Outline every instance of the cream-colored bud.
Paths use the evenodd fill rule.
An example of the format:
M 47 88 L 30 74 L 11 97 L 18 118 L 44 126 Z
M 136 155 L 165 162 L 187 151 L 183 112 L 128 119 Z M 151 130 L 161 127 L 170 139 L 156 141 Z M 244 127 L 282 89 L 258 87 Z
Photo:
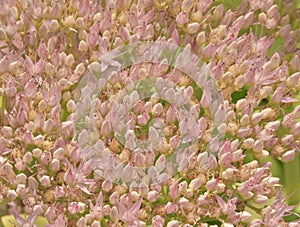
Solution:
M 93 17 L 93 22 L 96 22 L 101 20 L 102 16 L 101 12 L 97 12 L 99 13 L 95 13 Z
M 83 75 L 85 71 L 85 67 L 83 63 L 81 63 L 77 65 L 74 71 L 75 74 L 79 75 Z
M 243 115 L 240 121 L 241 126 L 247 126 L 250 122 L 250 118 L 248 114 L 244 114 L 246 115 Z
M 241 89 L 245 84 L 246 80 L 244 75 L 241 75 L 237 77 L 234 84 L 237 89 Z
M 292 88 L 295 87 L 297 87 L 295 88 L 299 87 L 300 77 L 300 72 L 297 72 L 293 74 L 287 78 L 287 86 Z
M 263 118 L 263 114 L 260 112 L 256 113 L 253 113 L 251 120 L 253 124 L 258 124 Z
M 62 98 L 64 102 L 66 102 L 70 100 L 72 96 L 70 92 L 71 91 L 66 91 L 65 93 L 64 91 Z
M 84 53 L 87 52 L 88 48 L 88 47 L 85 41 L 83 40 L 81 40 L 78 47 L 78 50 Z
M 276 54 L 275 52 L 271 58 L 271 64 L 273 69 L 274 69 L 278 67 L 279 67 L 280 61 L 280 56 L 276 51 Z
M 262 140 L 256 140 L 254 143 L 253 147 L 253 151 L 256 152 L 261 152 L 263 149 L 264 145 Z
M 80 17 L 79 16 L 76 20 L 76 25 L 79 29 L 84 28 L 85 22 L 84 23 L 84 18 Z
M 265 86 L 261 88 L 260 91 L 260 98 L 262 99 L 266 98 L 271 94 L 272 90 L 273 90 L 271 86 Z
M 258 15 L 258 21 L 262 23 L 266 22 L 267 18 L 266 14 L 262 12 Z
M 64 62 L 66 65 L 66 66 L 70 67 L 75 63 L 74 56 L 71 54 L 69 54 L 69 55 L 65 57 Z
M 226 187 L 227 186 L 223 183 L 218 183 L 216 190 L 217 193 L 221 193 L 225 191 Z
M 9 65 L 9 69 L 12 74 L 17 75 L 21 73 L 21 62 L 18 60 L 17 60 L 13 62 Z
M 249 149 L 253 148 L 254 144 L 254 142 L 255 142 L 253 138 L 248 138 L 244 140 L 243 144 L 243 148 L 248 149 Z
M 245 99 L 241 99 L 237 101 L 236 106 L 237 111 L 240 111 L 244 109 L 248 104 L 247 100 Z
M 79 39 L 82 40 L 86 40 L 88 34 L 87 34 L 86 30 L 82 29 L 83 30 L 79 30 L 78 35 Z
M 263 119 L 265 119 L 271 116 L 272 116 L 272 115 L 274 112 L 275 111 L 271 108 L 267 108 L 261 111 L 261 112 L 263 116 Z
M 187 25 L 187 32 L 190 34 L 195 34 L 198 30 L 200 26 L 198 22 L 194 22 Z
M 45 69 L 46 67 L 46 71 L 47 75 L 52 76 L 53 76 L 55 72 L 54 67 L 50 62 L 47 62 Z
M 57 20 L 52 20 L 50 23 L 50 31 L 55 32 L 59 29 L 59 24 Z
M 196 38 L 196 43 L 197 41 L 198 46 L 202 46 L 202 45 L 206 40 L 206 36 L 204 31 L 200 31 L 202 32 L 199 32 Z
M 265 150 L 260 151 L 262 152 L 255 153 L 255 157 L 259 159 L 263 159 L 269 156 L 269 152 Z
M 47 105 L 44 99 L 40 101 L 38 105 L 38 109 L 40 113 L 41 111 L 41 113 L 45 111 L 47 107 Z

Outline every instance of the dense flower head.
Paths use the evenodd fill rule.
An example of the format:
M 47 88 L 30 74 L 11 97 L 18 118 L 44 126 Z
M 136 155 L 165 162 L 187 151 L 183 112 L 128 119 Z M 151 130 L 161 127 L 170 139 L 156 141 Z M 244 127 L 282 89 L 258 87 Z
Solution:
M 300 127 L 300 107 L 297 94 L 300 84 L 300 34 L 298 1 L 248 0 L 237 1 L 181 0 L 170 1 L 124 0 L 95 1 L 89 0 L 27 0 L 17 1 L 4 0 L 0 4 L 0 203 L 13 215 L 20 226 L 33 226 L 38 216 L 45 216 L 50 226 L 207 226 L 212 223 L 227 226 L 285 226 L 285 216 L 291 213 L 294 207 L 287 204 L 282 193 L 282 186 L 279 178 L 272 175 L 270 157 L 275 158 L 283 162 L 291 162 L 299 151 Z M 173 63 L 167 61 L 159 63 L 145 62 L 128 67 L 116 73 L 106 84 L 101 80 L 84 88 L 79 87 L 86 72 L 105 72 L 110 66 L 120 67 L 113 50 L 140 42 L 152 41 L 177 45 L 191 52 L 205 63 L 224 100 L 221 106 L 212 114 L 211 95 L 200 89 L 188 74 L 172 67 Z M 217 130 L 225 134 L 222 141 L 213 139 L 214 124 L 223 122 L 227 125 L 219 124 Z M 74 119 L 90 110 L 91 115 L 79 120 L 84 123 L 79 134 Z M 196 142 L 174 158 L 173 153 L 190 141 Z M 180 111 L 176 103 L 186 103 L 190 105 L 187 115 Z M 149 97 L 141 96 L 138 86 L 145 90 L 157 89 Z M 148 168 L 141 181 L 132 181 L 139 171 Z M 191 64 L 189 56 L 182 54 L 179 63 Z M 155 78 L 152 88 L 143 82 L 148 78 Z M 92 87 L 104 87 L 100 94 L 94 95 Z M 168 159 L 176 163 L 176 170 L 169 164 Z M 297 227 L 297 220 L 288 224 Z M 92 133 L 86 129 L 91 127 L 96 130 Z M 78 102 L 79 92 L 84 99 Z M 21 213 L 27 214 L 27 218 L 22 217 Z

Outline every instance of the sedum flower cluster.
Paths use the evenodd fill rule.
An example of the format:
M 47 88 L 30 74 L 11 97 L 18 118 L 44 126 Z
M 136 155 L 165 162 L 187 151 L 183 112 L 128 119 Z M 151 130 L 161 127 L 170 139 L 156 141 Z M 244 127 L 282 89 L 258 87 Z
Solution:
M 287 204 L 278 178 L 271 175 L 272 163 L 266 160 L 272 156 L 284 162 L 292 161 L 299 150 L 300 128 L 300 106 L 296 97 L 300 84 L 300 27 L 299 9 L 296 1 L 252 0 L 233 1 L 189 0 L 162 1 L 156 0 L 109 0 L 105 1 L 85 0 L 2 0 L 0 6 L 0 206 L 13 215 L 19 226 L 33 226 L 38 216 L 45 216 L 50 226 L 60 227 L 65 226 L 147 226 L 162 227 L 223 225 L 221 226 L 300 226 L 300 221 L 285 222 L 284 216 L 290 215 L 294 207 Z M 110 180 L 104 177 L 100 170 L 82 156 L 81 145 L 91 139 L 89 134 L 83 132 L 77 137 L 74 122 L 77 111 L 84 107 L 76 101 L 80 81 L 88 69 L 106 70 L 107 66 L 98 64 L 100 58 L 113 50 L 140 41 L 159 41 L 177 45 L 190 50 L 208 66 L 224 100 L 222 107 L 225 114 L 212 116 L 210 109 L 210 101 L 188 75 L 165 64 L 145 63 L 131 66 L 118 73 L 95 99 L 94 124 L 97 130 L 96 136 L 98 152 L 104 156 L 110 156 L 124 164 L 125 168 L 119 171 L 122 181 Z M 148 77 L 157 79 L 156 88 L 162 91 L 169 103 L 158 97 L 156 93 L 147 98 L 141 98 L 134 92 L 128 98 L 131 105 L 124 142 L 114 135 L 119 121 L 112 115 L 116 101 L 116 94 L 140 80 Z M 167 160 L 181 144 L 182 135 L 197 139 L 198 143 L 192 156 L 180 166 L 185 154 L 177 155 L 180 168 L 167 179 L 162 173 L 168 168 Z M 190 100 L 189 117 L 181 119 L 179 112 L 172 103 L 177 97 L 174 89 L 163 89 L 160 78 L 175 83 L 182 95 Z M 210 144 L 214 120 L 226 119 L 225 135 L 222 141 Z M 138 183 L 126 181 L 132 173 L 132 166 L 149 167 L 148 179 Z M 153 145 L 140 152 L 135 141 L 136 136 L 141 141 L 148 139 Z M 164 124 L 163 137 L 148 123 Z M 111 159 L 103 158 L 103 167 L 109 168 Z M 205 149 L 211 145 L 216 152 L 212 154 Z M 113 59 L 104 59 L 109 65 Z

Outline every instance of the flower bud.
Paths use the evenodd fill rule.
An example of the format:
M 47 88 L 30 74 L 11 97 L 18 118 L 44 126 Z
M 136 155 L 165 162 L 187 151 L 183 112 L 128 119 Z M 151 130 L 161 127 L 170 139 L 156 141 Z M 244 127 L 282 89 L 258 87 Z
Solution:
M 265 127 L 266 129 L 270 129 L 274 131 L 276 131 L 280 125 L 281 124 L 279 120 L 276 121 L 267 123 Z
M 149 166 L 153 165 L 153 164 L 155 160 L 155 153 L 152 151 L 147 151 L 146 154 L 145 159 L 146 159 L 145 161 L 147 166 Z
M 202 182 L 203 183 L 201 178 L 196 178 L 192 180 L 189 185 L 189 188 L 195 191 L 196 191 L 202 186 Z
M 242 127 L 240 128 L 239 128 L 237 136 L 240 138 L 244 138 L 250 135 L 252 131 L 252 129 L 247 127 Z
M 57 199 L 61 198 L 65 195 L 65 191 L 63 187 L 64 186 L 56 186 L 54 190 L 54 195 L 56 200 Z
M 181 12 L 177 15 L 176 19 L 177 25 L 181 26 L 188 22 L 188 14 L 185 12 Z
M 222 178 L 226 180 L 233 180 L 234 175 L 234 171 L 236 171 L 232 168 L 225 168 L 227 169 L 223 171 L 222 174 Z
M 254 202 L 258 204 L 263 204 L 269 200 L 269 198 L 267 196 L 258 194 L 259 195 L 256 195 L 253 199 Z
M 281 137 L 281 143 L 286 146 L 290 145 L 293 141 L 294 143 L 294 136 L 292 135 L 284 135 L 282 139 Z
M 64 157 L 65 152 L 63 148 L 62 147 L 58 148 L 58 149 L 54 151 L 53 156 L 53 158 L 60 160 L 62 160 Z
M 263 159 L 269 156 L 269 152 L 267 150 L 263 150 L 260 152 L 255 153 L 255 157 L 261 159 Z
M 18 196 L 15 190 L 8 190 L 7 193 L 7 198 L 10 200 L 15 200 L 17 197 Z
M 178 211 L 178 205 L 174 203 L 170 202 L 168 202 L 166 206 L 166 208 L 167 214 L 171 214 L 179 212 Z
M 260 91 L 260 98 L 263 99 L 267 98 L 272 92 L 272 87 L 270 86 L 265 86 L 261 88 Z
M 51 206 L 49 206 L 45 214 L 45 216 L 49 222 L 54 220 L 56 217 L 56 213 L 55 208 L 52 204 Z
M 149 114 L 147 113 L 143 113 L 143 114 L 138 116 L 137 120 L 140 125 L 143 126 L 147 124 L 150 118 Z
M 50 30 L 50 31 L 55 32 L 58 30 L 60 25 L 59 24 L 57 20 L 52 20 L 50 23 L 50 28 L 49 26 Z
M 38 187 L 38 183 L 34 177 L 32 176 L 31 175 L 28 179 L 28 185 L 30 189 L 37 189 Z
M 67 55 L 64 59 L 64 62 L 66 66 L 71 67 L 73 67 L 71 66 L 75 63 L 74 56 L 71 54 Z
M 23 157 L 23 161 L 27 164 L 31 163 L 33 159 L 32 157 L 32 153 L 30 152 L 26 152 Z
M 254 125 L 258 124 L 263 118 L 263 114 L 260 112 L 256 113 L 253 113 L 251 120 Z
M 178 147 L 180 143 L 179 137 L 180 136 L 176 135 L 170 138 L 170 146 L 173 150 L 174 149 Z
M 42 153 L 42 150 L 38 148 L 36 148 L 32 150 L 32 153 L 35 158 L 39 159 Z
M 287 86 L 290 87 L 294 87 L 298 85 L 299 85 L 300 72 L 297 72 L 293 74 L 287 78 Z
M 43 152 L 41 155 L 41 156 L 40 160 L 42 164 L 46 165 L 52 160 L 51 153 L 49 152 Z
M 267 15 L 263 12 L 261 12 L 258 16 L 258 21 L 264 24 L 267 20 Z
M 163 227 L 164 223 L 164 218 L 160 217 L 162 216 L 157 215 L 153 217 L 152 220 L 152 225 L 150 226 L 157 227 Z
M 253 151 L 256 152 L 261 152 L 262 151 L 264 146 L 263 145 L 263 141 L 261 140 L 256 140 L 253 146 Z
M 245 99 L 241 99 L 237 101 L 236 106 L 237 111 L 240 111 L 244 109 L 248 104 L 247 100 Z
M 298 55 L 294 55 L 294 56 L 291 62 L 290 61 L 291 66 L 294 71 L 300 71 L 300 60 Z M 300 74 L 300 72 L 297 73 Z
M 101 223 L 100 222 L 95 220 L 91 225 L 91 227 L 101 227 Z
M 255 142 L 253 138 L 248 138 L 244 140 L 243 143 L 243 148 L 248 149 L 249 149 L 253 148 L 254 142 Z
M 246 81 L 245 75 L 240 75 L 242 76 L 238 76 L 235 80 L 234 84 L 237 89 L 240 89 L 245 85 Z
M 188 203 L 189 205 L 189 200 L 183 197 L 182 197 L 178 200 L 178 204 L 179 206 L 184 208 L 187 207 Z
M 46 133 L 47 133 L 51 132 L 54 126 L 54 122 L 51 118 L 46 121 L 45 122 L 43 127 L 43 131 Z
M 147 200 L 150 202 L 154 202 L 158 199 L 159 195 L 160 194 L 156 191 L 150 191 L 147 195 Z
M 127 27 L 121 26 L 120 31 L 120 38 L 125 42 L 127 42 L 130 38 L 130 33 Z
M 74 71 L 75 74 L 80 76 L 84 74 L 85 70 L 85 67 L 83 63 L 81 63 L 77 65 Z
M 282 123 L 283 126 L 289 128 L 294 125 L 295 121 L 295 117 L 293 112 L 291 113 L 290 113 L 284 116 Z
M 232 161 L 234 162 L 241 161 L 241 159 L 246 155 L 243 154 L 243 150 L 239 149 L 235 151 L 231 154 L 233 154 L 233 158 Z
M 168 124 L 172 124 L 173 123 L 177 120 L 177 116 L 176 109 L 174 105 L 170 105 L 170 106 L 166 114 L 166 121 Z
M 56 172 L 60 169 L 60 161 L 59 160 L 54 158 L 51 162 L 50 165 L 50 170 Z
M 78 202 L 71 202 L 68 207 L 68 211 L 72 214 L 75 214 L 79 212 L 79 209 Z M 76 226 L 87 226 L 85 225 L 80 223 L 82 220 L 86 221 L 83 219 L 79 219 L 78 223 L 79 221 L 79 224 Z
M 218 180 L 213 178 L 214 179 L 212 179 L 208 181 L 207 180 L 206 186 L 207 190 L 211 191 L 215 190 L 218 184 Z
M 176 220 L 171 220 L 173 221 L 169 221 L 167 225 L 167 227 L 179 227 L 179 222 Z
M 108 205 L 104 205 L 103 208 L 103 214 L 107 216 L 110 214 L 111 209 L 110 205 L 106 204 Z
M 16 181 L 17 179 L 18 184 L 26 184 L 26 182 L 27 176 L 23 173 L 18 174 L 16 177 Z
M 13 135 L 13 129 L 11 127 L 7 126 L 3 126 L 1 130 L 2 133 L 4 137 L 9 138 L 11 138 Z
M 46 175 L 45 175 L 41 177 L 40 181 L 43 187 L 44 186 L 45 187 L 50 186 L 51 180 L 50 182 L 50 177 Z
M 248 12 L 244 17 L 245 23 L 243 27 L 243 28 L 247 29 L 253 22 L 254 18 L 254 12 L 252 11 Z
M 48 52 L 47 47 L 44 41 L 42 41 L 44 40 L 40 41 L 39 47 L 37 51 L 38 55 L 41 59 L 46 59 L 48 56 Z
M 248 114 L 244 114 L 246 115 L 243 115 L 240 121 L 241 126 L 245 126 L 249 125 L 250 121 L 250 118 Z
M 118 210 L 116 206 L 113 206 L 110 213 L 110 218 L 114 221 L 118 220 L 119 216 L 119 214 Z
M 294 160 L 295 156 L 295 149 L 291 149 L 293 150 L 289 150 L 282 155 L 281 157 L 281 161 L 286 162 L 288 162 Z
M 197 22 L 192 22 L 194 23 L 189 23 L 187 26 L 187 32 L 190 34 L 195 34 L 198 30 L 200 26 L 201 25 Z
M 104 180 L 102 184 L 102 189 L 105 191 L 110 191 L 111 190 L 113 186 L 111 181 L 107 180 Z

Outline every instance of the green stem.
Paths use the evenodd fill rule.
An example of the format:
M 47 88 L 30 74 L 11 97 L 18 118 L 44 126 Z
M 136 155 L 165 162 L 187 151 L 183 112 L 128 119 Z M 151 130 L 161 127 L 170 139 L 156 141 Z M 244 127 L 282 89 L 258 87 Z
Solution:
M 299 154 L 296 154 L 295 158 L 292 162 L 284 163 L 284 189 L 287 195 L 287 200 L 290 205 L 293 205 L 299 203 L 300 199 L 300 193 L 299 189 L 300 181 L 300 158 Z

